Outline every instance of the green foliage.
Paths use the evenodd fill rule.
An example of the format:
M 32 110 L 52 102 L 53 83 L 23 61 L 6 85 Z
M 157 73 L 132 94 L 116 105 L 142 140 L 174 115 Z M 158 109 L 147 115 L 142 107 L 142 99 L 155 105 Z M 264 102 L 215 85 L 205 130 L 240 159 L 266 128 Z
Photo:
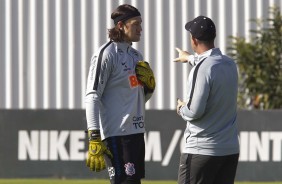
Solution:
M 258 109 L 282 109 L 282 18 L 281 13 L 278 7 L 275 7 L 270 9 L 271 18 L 266 19 L 260 22 L 256 21 L 258 28 L 257 30 L 251 30 L 253 36 L 248 43 L 245 38 L 230 36 L 232 42 L 230 48 L 228 48 L 228 53 L 237 63 L 239 70 L 239 85 L 238 104 L 240 108 L 247 109 L 253 108 Z M 267 28 L 262 28 L 263 23 L 268 24 Z

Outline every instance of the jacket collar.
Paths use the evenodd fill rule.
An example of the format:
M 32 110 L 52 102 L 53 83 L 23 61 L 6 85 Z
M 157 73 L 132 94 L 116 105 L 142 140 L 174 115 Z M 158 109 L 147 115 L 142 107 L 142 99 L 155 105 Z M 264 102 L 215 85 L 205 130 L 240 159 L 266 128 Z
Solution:
M 195 55 L 195 64 L 199 63 L 199 62 L 208 57 L 215 54 L 220 54 L 221 56 L 221 50 L 220 52 L 219 48 L 213 48 L 209 50 L 208 50 L 201 54 L 200 55 L 196 54 Z
M 125 52 L 129 51 L 131 48 L 131 44 L 130 44 L 126 42 L 115 42 L 117 46 L 117 49 L 120 49 Z

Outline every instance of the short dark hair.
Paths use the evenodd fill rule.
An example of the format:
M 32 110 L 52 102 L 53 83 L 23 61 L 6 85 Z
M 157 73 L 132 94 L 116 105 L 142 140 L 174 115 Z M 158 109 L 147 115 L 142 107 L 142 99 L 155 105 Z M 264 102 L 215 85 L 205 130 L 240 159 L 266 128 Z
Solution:
M 200 43 L 201 43 L 205 45 L 209 45 L 213 44 L 215 39 L 207 40 L 201 40 L 197 39 L 199 44 Z
M 127 4 L 124 4 L 119 6 L 112 12 L 111 17 L 114 21 L 115 27 L 108 29 L 109 38 L 114 41 L 116 42 L 120 42 L 124 41 L 124 33 L 123 31 L 118 29 L 117 24 L 120 21 L 124 22 L 129 19 L 136 16 L 140 16 L 141 15 L 137 8 L 136 8 L 131 5 Z

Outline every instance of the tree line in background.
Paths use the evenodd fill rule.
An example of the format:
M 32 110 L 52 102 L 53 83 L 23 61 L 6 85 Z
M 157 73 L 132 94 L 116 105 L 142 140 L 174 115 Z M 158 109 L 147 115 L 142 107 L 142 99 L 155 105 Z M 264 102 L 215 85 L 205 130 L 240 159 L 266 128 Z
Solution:
M 240 37 L 230 36 L 231 45 L 228 49 L 228 55 L 235 59 L 239 70 L 239 80 L 238 103 L 239 108 L 244 109 L 282 109 L 282 16 L 279 7 L 272 7 L 270 10 L 270 17 L 262 20 L 250 20 L 255 22 L 258 28 L 257 30 L 251 30 L 252 35 L 248 43 L 245 38 Z M 266 28 L 262 27 L 267 24 Z

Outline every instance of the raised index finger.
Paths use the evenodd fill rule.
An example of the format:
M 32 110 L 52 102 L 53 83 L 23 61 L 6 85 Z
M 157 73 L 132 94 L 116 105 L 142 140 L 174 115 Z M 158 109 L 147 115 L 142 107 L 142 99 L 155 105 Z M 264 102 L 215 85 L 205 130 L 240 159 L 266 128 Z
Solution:
M 176 47 L 175 49 L 179 52 L 182 52 L 182 50 Z

